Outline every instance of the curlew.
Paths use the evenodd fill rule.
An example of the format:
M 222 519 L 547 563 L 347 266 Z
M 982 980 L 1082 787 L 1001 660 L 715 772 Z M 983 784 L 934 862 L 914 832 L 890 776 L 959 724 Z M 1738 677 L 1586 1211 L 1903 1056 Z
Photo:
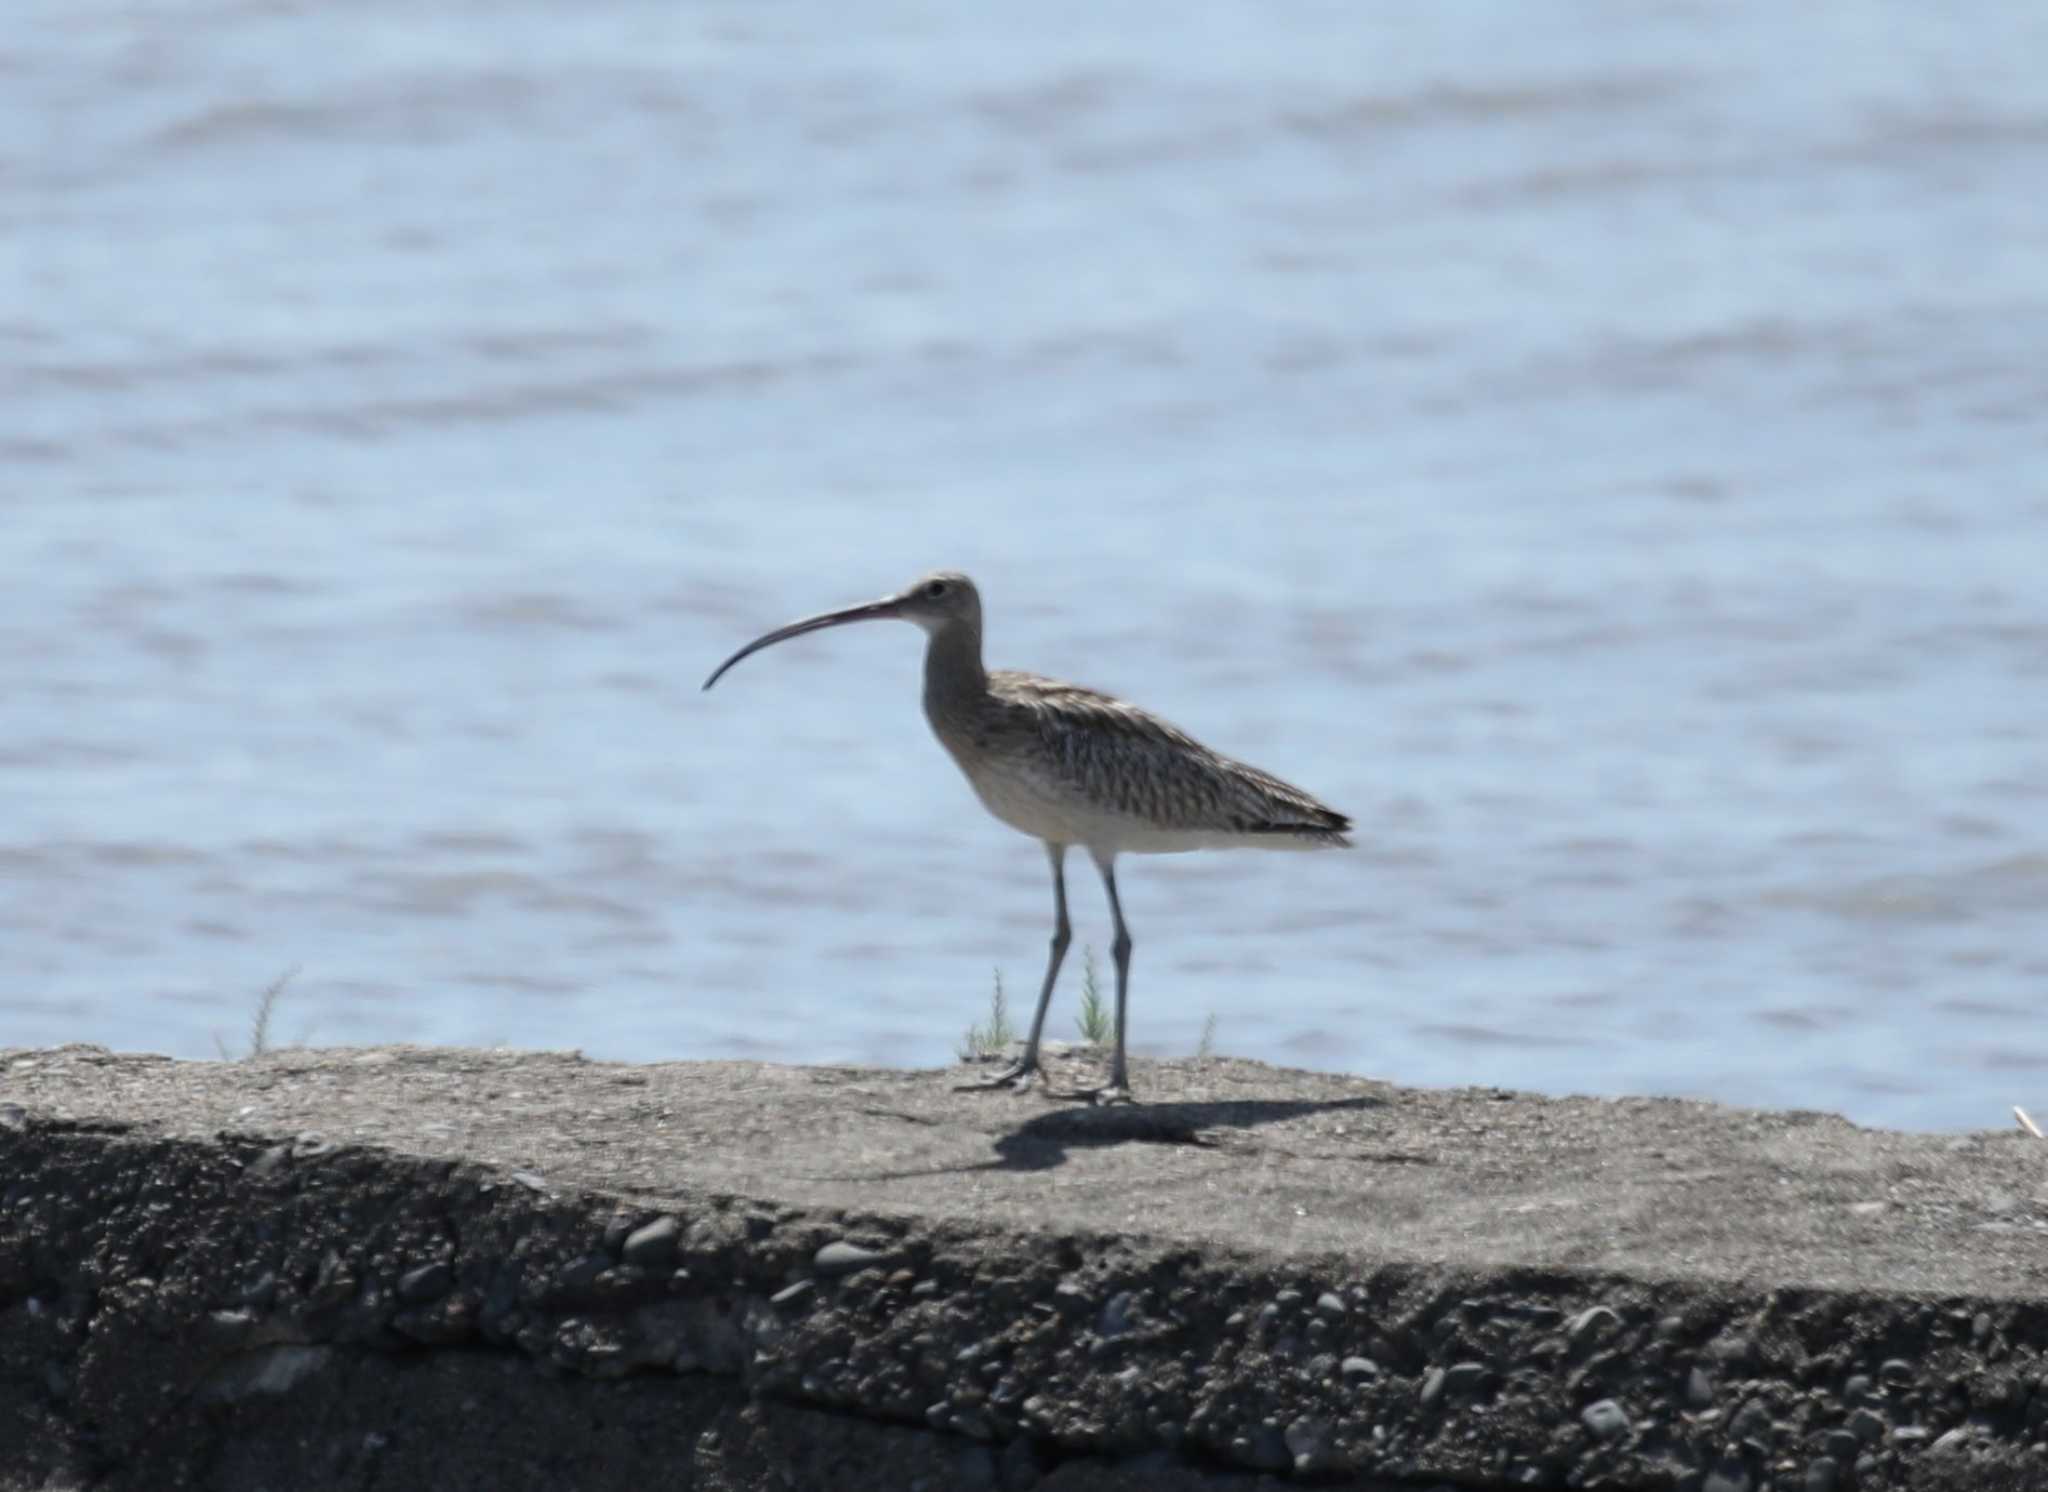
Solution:
M 1066 853 L 1076 845 L 1087 850 L 1100 872 L 1114 923 L 1115 1045 L 1109 1084 L 1092 1095 L 1099 1101 L 1130 1101 L 1125 1047 L 1132 940 L 1121 910 L 1114 868 L 1117 856 L 1240 847 L 1305 849 L 1349 846 L 1350 820 L 1311 795 L 1259 769 L 1217 753 L 1158 717 L 1105 693 L 1023 672 L 984 668 L 981 600 L 973 581 L 959 572 L 935 572 L 893 596 L 800 619 L 761 636 L 729 657 L 703 684 L 707 691 L 740 660 L 775 643 L 828 627 L 873 620 L 908 620 L 928 634 L 923 702 L 929 724 L 991 815 L 1044 843 L 1056 898 L 1049 961 L 1024 1049 L 1014 1063 L 976 1088 L 1016 1087 L 1038 1075 L 1040 1042 L 1056 980 L 1071 938 L 1064 873 Z

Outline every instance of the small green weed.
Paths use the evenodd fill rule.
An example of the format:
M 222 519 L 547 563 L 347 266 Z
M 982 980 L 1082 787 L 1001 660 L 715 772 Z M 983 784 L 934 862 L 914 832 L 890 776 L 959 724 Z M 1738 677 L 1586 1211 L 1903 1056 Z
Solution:
M 261 993 L 251 1017 L 247 1048 L 239 1053 L 232 1053 L 217 1032 L 214 1043 L 222 1059 L 232 1061 L 261 1055 L 274 1049 L 271 1030 L 276 1008 L 287 985 L 300 971 L 300 966 L 294 965 L 272 981 Z
M 1110 1040 L 1112 1033 L 1111 1012 L 1099 989 L 1092 947 L 1084 947 L 1081 997 L 1077 1025 L 1084 1042 L 1092 1046 L 1103 1046 Z
M 1017 1039 L 1017 1032 L 1011 1027 L 1001 972 L 998 968 L 995 973 L 988 1017 L 985 1023 L 969 1025 L 957 1054 L 963 1062 L 981 1060 L 1001 1054 Z

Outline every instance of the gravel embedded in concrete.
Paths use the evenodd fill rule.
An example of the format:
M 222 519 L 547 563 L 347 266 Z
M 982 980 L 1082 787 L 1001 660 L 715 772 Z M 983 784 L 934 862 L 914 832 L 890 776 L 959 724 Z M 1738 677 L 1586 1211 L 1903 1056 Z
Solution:
M 1627 1414 L 1613 1399 L 1602 1399 L 1586 1407 L 1581 1413 L 1581 1420 L 1596 1437 L 1604 1441 L 1620 1438 L 1629 1432 L 1630 1424 Z
M 624 1262 L 642 1268 L 669 1268 L 673 1263 L 682 1231 L 679 1220 L 671 1215 L 664 1215 L 635 1229 L 626 1235 L 621 1244 L 621 1254 Z
M 838 1484 L 804 1456 L 926 1468 L 892 1484 L 1161 1488 L 1240 1475 L 1490 1485 L 1742 1489 L 2028 1486 L 2048 1464 L 2044 1290 L 2043 1151 L 2027 1136 L 1894 1136 L 1815 1115 L 1759 1114 L 1692 1104 L 1431 1093 L 1231 1062 L 1138 1066 L 1141 1106 L 1111 1111 L 950 1090 L 950 1074 L 816 1071 L 733 1064 L 622 1068 L 540 1053 L 291 1051 L 241 1064 L 176 1063 L 73 1049 L 0 1053 L 0 1097 L 24 1117 L 0 1132 L 0 1481 L 178 1486 L 182 1467 L 226 1467 L 208 1486 L 278 1485 L 314 1443 L 334 1458 L 293 1485 L 536 1486 L 560 1446 L 661 1444 L 664 1461 L 619 1450 L 620 1487 L 688 1465 L 705 1488 Z
M 834 1241 L 819 1248 L 814 1256 L 813 1266 L 822 1277 L 836 1277 L 867 1269 L 885 1268 L 894 1264 L 900 1256 L 892 1253 L 870 1249 L 845 1241 Z

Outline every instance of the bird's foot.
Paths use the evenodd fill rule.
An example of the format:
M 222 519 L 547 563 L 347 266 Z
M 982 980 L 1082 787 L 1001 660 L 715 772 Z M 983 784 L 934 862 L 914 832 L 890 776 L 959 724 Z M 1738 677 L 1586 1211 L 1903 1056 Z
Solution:
M 1054 1095 L 1063 1098 L 1085 1102 L 1101 1107 L 1116 1105 L 1135 1105 L 1136 1101 L 1126 1079 L 1113 1077 L 1107 1085 L 1092 1089 L 1079 1089 Z
M 1109 1080 L 1105 1085 L 1095 1088 L 1079 1087 L 1060 1090 L 1047 1089 L 1047 1096 L 1062 1100 L 1091 1104 L 1096 1106 L 1133 1105 L 1137 1102 L 1129 1086 L 1127 1074 L 1113 1070 Z
M 970 1092 L 1003 1089 L 1022 1092 L 1028 1090 L 1034 1081 L 1043 1079 L 1040 1067 L 1035 1058 L 1029 1060 L 1020 1058 L 1006 1066 L 1002 1071 L 989 1078 L 954 1085 L 954 1091 Z

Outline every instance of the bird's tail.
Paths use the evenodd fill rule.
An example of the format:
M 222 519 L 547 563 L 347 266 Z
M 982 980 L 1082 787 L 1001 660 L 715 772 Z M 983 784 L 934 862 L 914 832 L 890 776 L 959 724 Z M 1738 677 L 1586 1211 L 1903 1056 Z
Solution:
M 1333 810 L 1319 809 L 1298 819 L 1264 821 L 1246 826 L 1246 832 L 1261 837 L 1271 836 L 1276 844 L 1302 848 L 1351 848 L 1354 844 L 1347 834 L 1353 827 L 1350 817 Z

